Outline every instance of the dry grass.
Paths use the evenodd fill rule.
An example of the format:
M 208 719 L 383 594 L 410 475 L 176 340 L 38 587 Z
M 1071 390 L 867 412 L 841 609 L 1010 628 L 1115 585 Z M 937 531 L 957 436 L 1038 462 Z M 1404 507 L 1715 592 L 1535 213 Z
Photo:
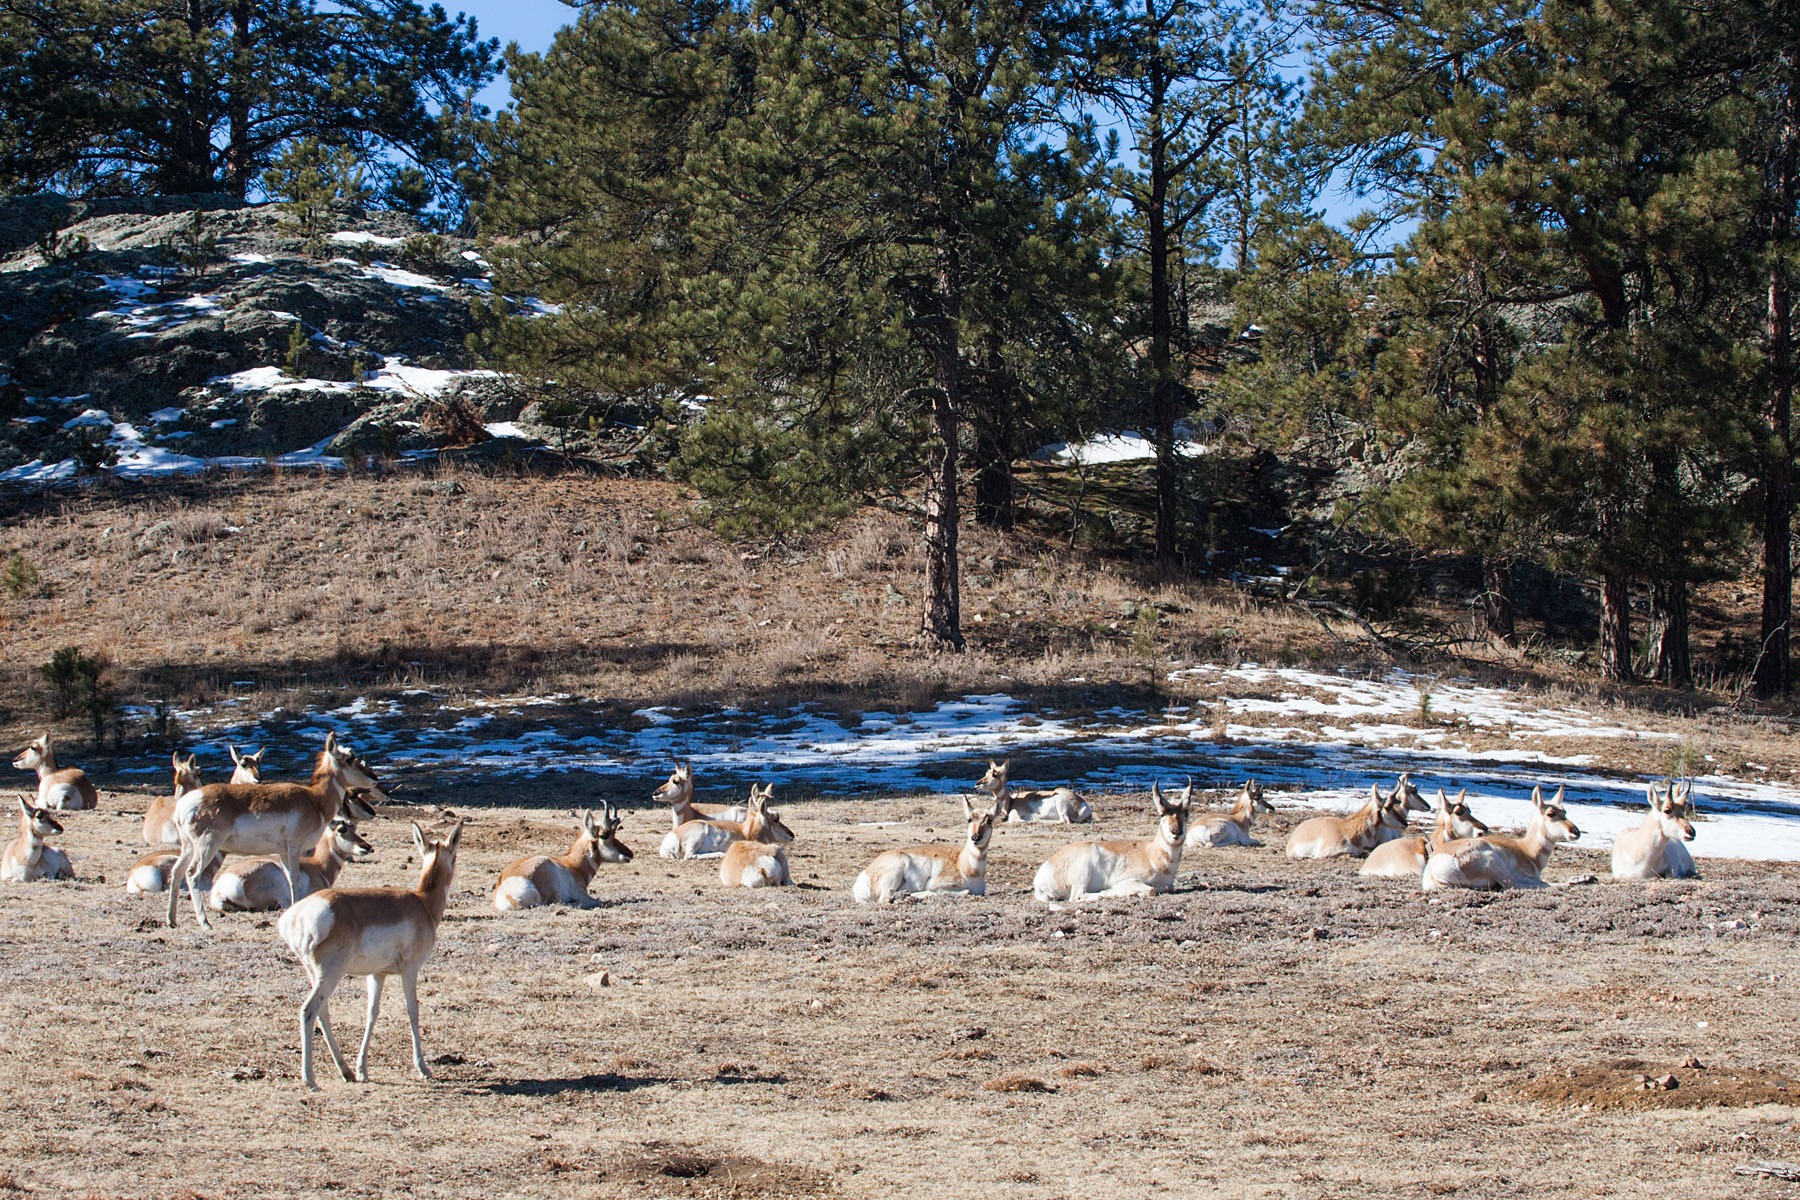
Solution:
M 449 787 L 432 796 L 470 819 L 439 947 L 422 980 L 425 1044 L 437 1081 L 412 1079 L 397 997 L 377 1022 L 370 1085 L 342 1084 L 324 1061 L 319 1096 L 303 1097 L 296 1076 L 300 973 L 263 913 L 224 916 L 216 934 L 160 927 L 158 899 L 122 893 L 146 793 L 108 792 L 98 813 L 71 814 L 64 843 L 84 880 L 70 885 L 0 885 L 0 937 L 11 978 L 0 994 L 0 1027 L 30 1032 L 31 1049 L 0 1056 L 0 1115 L 14 1136 L 0 1192 L 33 1195 L 391 1195 L 544 1194 L 575 1197 L 914 1197 L 923 1177 L 957 1179 L 964 1194 L 1013 1200 L 1088 1193 L 1388 1197 L 1435 1195 L 1777 1197 L 1790 1185 L 1732 1175 L 1746 1159 L 1800 1156 L 1790 1092 L 1797 1064 L 1787 1021 L 1800 955 L 1800 868 L 1708 862 L 1706 880 L 1441 897 L 1355 877 L 1345 863 L 1286 860 L 1280 835 L 1305 813 L 1277 813 L 1267 847 L 1190 854 L 1176 895 L 1052 909 L 1029 899 L 1029 873 L 1070 831 L 1009 825 L 997 835 L 989 897 L 884 908 L 851 904 L 844 884 L 878 850 L 954 822 L 951 811 L 909 799 L 794 804 L 796 888 L 753 896 L 716 887 L 710 863 L 666 863 L 647 851 L 661 813 L 629 813 L 625 833 L 641 853 L 595 880 L 600 909 L 494 913 L 487 888 L 510 857 L 564 844 L 569 822 L 560 807 L 489 810 L 493 792 Z M 406 808 L 365 823 L 378 860 L 348 869 L 347 884 L 408 881 Z M 1138 832 L 1140 797 L 1097 796 L 1098 836 Z M 1557 882 L 1600 865 L 1598 854 L 1557 850 L 1548 875 Z M 348 985 L 337 994 L 338 1032 L 356 1038 L 362 998 Z M 1638 1073 L 1678 1074 L 1675 1090 L 1638 1091 Z

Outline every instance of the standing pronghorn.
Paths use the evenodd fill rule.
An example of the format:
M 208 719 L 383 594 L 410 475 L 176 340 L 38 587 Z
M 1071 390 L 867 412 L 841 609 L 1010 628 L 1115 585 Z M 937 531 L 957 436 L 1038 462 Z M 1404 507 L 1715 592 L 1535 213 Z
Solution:
M 853 881 L 853 898 L 860 903 L 876 901 L 888 904 L 898 899 L 926 895 L 986 895 L 985 872 L 987 852 L 1000 807 L 998 800 L 992 808 L 976 809 L 966 797 L 961 801 L 968 826 L 966 842 L 962 847 L 939 844 L 919 845 L 880 853 Z
M 1545 886 L 1540 876 L 1555 843 L 1578 840 L 1580 833 L 1562 808 L 1563 788 L 1548 802 L 1542 797 L 1541 788 L 1534 787 L 1532 797 L 1535 811 L 1525 833 L 1521 836 L 1494 834 L 1450 841 L 1434 848 L 1423 869 L 1422 886 L 1424 890 L 1451 887 L 1491 890 Z
M 742 837 L 726 846 L 720 868 L 721 885 L 749 887 L 784 886 L 792 883 L 784 844 L 793 842 L 793 835 L 767 805 L 772 796 L 772 785 L 763 785 L 760 789 L 753 786 L 749 796 L 746 815 L 741 824 Z
M 98 804 L 98 791 L 82 769 L 72 767 L 59 769 L 49 734 L 44 734 L 30 744 L 14 759 L 14 769 L 35 771 L 38 776 L 38 806 L 61 810 L 95 809 Z
M 198 876 L 216 853 L 277 854 L 291 893 L 295 891 L 299 859 L 343 807 L 357 817 L 373 816 L 373 809 L 353 793 L 364 789 L 378 801 L 387 799 L 374 775 L 360 757 L 339 744 L 331 732 L 320 755 L 310 785 L 292 783 L 208 785 L 186 795 L 178 802 L 175 817 L 181 837 L 180 857 L 172 870 L 172 878 L 187 878 L 195 914 L 201 926 L 210 927 L 196 886 Z M 173 928 L 180 889 L 170 883 L 167 922 Z
M 1256 813 L 1271 813 L 1275 810 L 1264 798 L 1260 785 L 1253 778 L 1244 784 L 1230 812 L 1226 814 L 1215 814 L 1193 821 L 1186 839 L 1187 847 L 1260 846 L 1249 834 Z
M 580 814 L 581 833 L 568 852 L 561 856 L 535 856 L 518 859 L 503 870 L 494 889 L 493 902 L 498 912 L 555 904 L 571 904 L 585 909 L 599 906 L 587 891 L 602 862 L 625 863 L 632 861 L 633 852 L 616 837 L 621 821 L 618 810 L 608 802 L 600 819 L 590 810 Z
M 238 861 L 217 873 L 206 904 L 216 911 L 264 911 L 288 908 L 291 902 L 287 881 L 273 858 Z M 300 859 L 298 877 L 302 886 L 301 897 L 333 886 L 347 861 L 362 861 L 373 855 L 373 848 L 358 832 L 355 822 L 339 815 L 330 821 L 312 852 Z
M 1191 784 L 1175 802 L 1164 799 L 1154 782 L 1150 793 L 1159 821 L 1151 839 L 1142 841 L 1082 842 L 1063 847 L 1040 867 L 1034 879 L 1034 894 L 1040 901 L 1079 900 L 1099 896 L 1148 895 L 1172 890 L 1184 848 Z
M 1322 858 L 1342 855 L 1363 856 L 1380 844 L 1403 835 L 1407 825 L 1410 797 L 1404 789 L 1411 782 L 1402 775 L 1402 785 L 1384 797 L 1377 784 L 1371 784 L 1371 799 L 1359 809 L 1345 817 L 1321 816 L 1302 822 L 1289 835 L 1286 850 L 1288 856 L 1298 858 Z
M 1683 843 L 1694 839 L 1691 784 L 1673 784 L 1666 790 L 1651 786 L 1647 787 L 1648 814 L 1645 823 L 1617 836 L 1612 851 L 1612 875 L 1619 879 L 1684 878 L 1698 874 L 1693 859 Z
M 997 763 L 990 760 L 987 771 L 974 789 L 992 796 L 1007 821 L 1015 822 L 1092 823 L 1093 817 L 1092 806 L 1068 786 L 1048 791 L 1011 789 L 1008 783 L 1009 759 Z
M 53 818 L 47 808 L 31 806 L 23 796 L 19 796 L 20 818 L 20 832 L 18 838 L 7 844 L 0 854 L 0 880 L 16 882 L 31 882 L 39 880 L 66 880 L 75 878 L 71 864 L 63 852 L 44 843 L 46 838 L 63 832 L 63 826 Z
M 1437 794 L 1435 827 L 1430 837 L 1402 837 L 1382 844 L 1371 851 L 1358 873 L 1363 876 L 1397 878 L 1419 880 L 1429 854 L 1440 851 L 1448 841 L 1475 837 L 1488 832 L 1488 827 L 1474 816 L 1466 802 L 1467 790 L 1463 788 L 1454 802 L 1450 801 L 1440 786 Z
M 675 827 L 694 820 L 734 822 L 741 821 L 747 813 L 745 807 L 695 803 L 694 798 L 694 773 L 691 761 L 684 764 L 677 764 L 669 779 L 652 794 L 652 800 L 670 803 Z
M 278 931 L 299 959 L 311 989 L 301 1007 L 302 1085 L 318 1091 L 312 1068 L 313 1031 L 315 1023 L 345 1081 L 368 1082 L 367 1060 L 384 977 L 400 975 L 409 1020 L 415 1069 L 421 1078 L 431 1078 L 422 1053 L 417 992 L 418 974 L 435 945 L 438 926 L 444 914 L 463 825 L 459 820 L 446 837 L 427 837 L 415 822 L 411 835 L 423 861 L 417 888 L 327 889 L 311 894 L 288 909 L 278 921 Z M 340 1052 L 331 1029 L 328 1006 L 330 994 L 346 974 L 368 977 L 367 1017 L 354 1075 Z

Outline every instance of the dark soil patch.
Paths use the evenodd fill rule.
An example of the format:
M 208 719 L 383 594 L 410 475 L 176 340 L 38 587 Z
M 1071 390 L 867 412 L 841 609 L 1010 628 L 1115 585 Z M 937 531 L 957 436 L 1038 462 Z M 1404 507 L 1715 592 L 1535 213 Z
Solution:
M 836 1197 L 842 1195 L 825 1174 L 805 1168 L 773 1163 L 739 1155 L 720 1154 L 689 1146 L 650 1143 L 620 1153 L 599 1173 L 601 1179 L 633 1195 L 672 1196 L 705 1198 L 796 1197 Z
M 1648 1062 L 1623 1057 L 1604 1064 L 1570 1068 L 1565 1073 L 1532 1080 L 1518 1088 L 1520 1097 L 1548 1105 L 1580 1107 L 1597 1111 L 1752 1107 L 1766 1103 L 1793 1105 L 1800 1100 L 1800 1084 L 1788 1077 L 1759 1068 L 1698 1068 Z M 1645 1086 L 1645 1076 L 1654 1081 L 1672 1077 L 1677 1081 L 1675 1087 Z

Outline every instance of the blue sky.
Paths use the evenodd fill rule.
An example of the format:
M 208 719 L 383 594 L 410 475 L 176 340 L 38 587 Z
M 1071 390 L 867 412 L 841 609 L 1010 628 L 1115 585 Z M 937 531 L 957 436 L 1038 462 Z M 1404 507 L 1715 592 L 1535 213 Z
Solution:
M 458 0 L 440 0 L 451 13 L 462 12 L 476 18 L 482 38 L 498 38 L 503 46 L 515 40 L 524 50 L 541 50 L 547 48 L 557 30 L 574 21 L 578 10 L 558 0 Z M 497 111 L 507 103 L 509 95 L 506 81 L 503 76 L 481 94 L 480 101 Z

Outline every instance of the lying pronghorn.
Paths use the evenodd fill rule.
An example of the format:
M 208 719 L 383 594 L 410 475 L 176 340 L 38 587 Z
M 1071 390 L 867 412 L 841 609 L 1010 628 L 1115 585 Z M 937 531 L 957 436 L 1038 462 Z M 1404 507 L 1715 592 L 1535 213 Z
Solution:
M 1377 784 L 1371 784 L 1371 799 L 1354 813 L 1343 817 L 1323 816 L 1304 821 L 1291 832 L 1285 853 L 1294 858 L 1321 858 L 1342 855 L 1363 856 L 1381 844 L 1402 836 L 1407 826 L 1410 799 L 1403 787 L 1410 786 L 1410 781 L 1402 775 L 1402 784 L 1384 798 Z
M 1488 832 L 1488 826 L 1474 817 L 1466 802 L 1467 790 L 1463 788 L 1454 802 L 1450 801 L 1441 786 L 1437 792 L 1435 826 L 1430 837 L 1403 837 L 1381 844 L 1371 851 L 1358 873 L 1363 876 L 1398 878 L 1419 880 L 1429 853 L 1438 852 L 1448 841 L 1475 837 Z
M 49 735 L 44 734 L 33 742 L 14 759 L 14 769 L 35 771 L 38 776 L 38 806 L 61 810 L 95 809 L 98 804 L 98 791 L 82 769 L 72 767 L 59 769 Z
M 1100 896 L 1148 895 L 1172 890 L 1185 842 L 1187 817 L 1192 791 L 1191 785 L 1173 802 L 1166 800 L 1153 782 L 1151 796 L 1159 821 L 1151 839 L 1141 841 L 1079 842 L 1060 849 L 1040 867 L 1034 879 L 1034 892 L 1039 901 L 1080 900 Z
M 1006 820 L 1016 822 L 1052 821 L 1066 823 L 1091 823 L 1093 819 L 1092 807 L 1071 788 L 1066 786 L 1049 791 L 1017 791 L 1009 787 L 1007 778 L 1010 760 L 997 763 L 990 760 L 987 772 L 975 786 L 975 790 L 992 796 L 999 811 L 1003 812 Z
M 882 852 L 856 878 L 852 890 L 855 901 L 890 903 L 898 899 L 926 895 L 985 895 L 985 872 L 987 849 L 1001 808 L 997 801 L 991 809 L 976 809 L 966 797 L 961 801 L 968 826 L 966 842 L 961 847 L 939 844 L 920 845 Z
M 18 838 L 8 843 L 0 854 L 0 881 L 25 882 L 74 879 L 74 873 L 65 853 L 44 843 L 46 838 L 63 832 L 63 826 L 53 818 L 47 808 L 31 806 L 24 797 L 19 796 L 20 832 Z
M 179 850 L 162 849 L 150 852 L 137 860 L 128 876 L 125 888 L 129 894 L 162 893 L 168 886 L 172 870 L 179 857 Z M 220 858 L 216 857 L 201 873 L 198 884 L 202 892 L 210 891 Z M 184 879 L 181 887 L 187 887 Z
M 1555 843 L 1578 840 L 1581 832 L 1568 818 L 1561 804 L 1563 788 L 1549 801 L 1545 801 L 1539 787 L 1534 787 L 1532 799 L 1536 810 L 1523 836 L 1496 834 L 1450 841 L 1435 848 L 1423 867 L 1422 886 L 1426 891 L 1449 886 L 1488 890 L 1544 886 L 1540 876 Z
M 588 909 L 599 905 L 587 891 L 602 862 L 630 863 L 634 853 L 616 837 L 621 822 L 618 810 L 608 802 L 600 819 L 591 810 L 580 814 L 581 833 L 568 852 L 561 856 L 535 856 L 518 859 L 503 870 L 493 892 L 494 907 L 501 912 L 553 904 L 569 904 Z
M 694 820 L 735 822 L 742 821 L 747 812 L 744 806 L 725 806 L 713 804 L 701 804 L 694 801 L 694 777 L 692 763 L 677 764 L 668 780 L 652 794 L 652 801 L 667 801 L 671 806 L 675 826 Z
M 1618 836 L 1612 850 L 1612 875 L 1619 879 L 1683 878 L 1697 875 L 1694 860 L 1683 843 L 1694 839 L 1691 784 L 1676 784 L 1665 790 L 1647 786 L 1648 814 L 1645 823 Z
M 1230 812 L 1226 814 L 1215 814 L 1193 821 L 1185 841 L 1188 847 L 1261 846 L 1249 836 L 1255 813 L 1273 813 L 1273 808 L 1264 798 L 1260 785 L 1253 778 L 1243 786 Z
M 752 786 L 748 802 L 748 811 L 740 826 L 743 837 L 728 844 L 721 862 L 720 877 L 723 886 L 759 887 L 788 885 L 792 883 L 785 849 L 782 843 L 792 843 L 793 835 L 766 806 L 772 797 L 772 786 L 764 785 L 760 790 Z
M 735 821 L 722 819 L 692 819 L 678 822 L 673 830 L 665 836 L 659 848 L 659 856 L 672 859 L 710 858 L 723 855 L 732 843 L 746 839 L 745 827 L 758 795 L 758 788 L 753 785 L 744 818 Z M 794 834 L 773 811 L 764 814 L 764 831 L 761 836 L 748 839 L 783 844 L 794 841 Z M 762 788 L 765 801 L 772 792 L 772 786 Z
M 438 926 L 444 914 L 463 825 L 459 820 L 446 837 L 427 837 L 415 822 L 412 835 L 423 864 L 417 888 L 326 889 L 309 895 L 288 909 L 278 921 L 278 931 L 299 959 L 311 988 L 301 1008 L 301 1065 L 303 1086 L 318 1091 L 312 1068 L 313 1028 L 317 1025 L 336 1064 L 346 1081 L 368 1081 L 367 1059 L 384 977 L 400 975 L 410 1025 L 414 1067 L 421 1078 L 431 1078 L 423 1057 L 416 984 L 420 970 L 434 947 Z M 330 994 L 346 974 L 368 976 L 368 1002 L 366 1023 L 354 1075 L 340 1052 L 331 1029 L 328 1006 Z
M 291 904 L 287 881 L 277 863 L 270 857 L 236 862 L 217 873 L 206 904 L 216 911 L 256 911 L 284 909 Z M 301 885 L 301 897 L 333 886 L 347 861 L 362 861 L 373 855 L 373 847 L 359 835 L 355 822 L 342 816 L 332 818 L 312 852 L 299 860 L 298 881 Z
M 171 876 L 185 878 L 200 925 L 210 927 L 196 887 L 198 877 L 215 853 L 276 854 L 291 890 L 295 892 L 299 858 L 342 807 L 358 818 L 373 816 L 373 809 L 355 793 L 364 789 L 379 802 L 386 799 L 376 778 L 361 758 L 337 742 L 334 732 L 327 737 L 309 786 L 289 782 L 266 784 L 212 784 L 185 795 L 177 805 L 175 818 L 181 837 L 181 852 Z M 180 889 L 172 884 L 168 890 L 167 923 L 173 928 Z

